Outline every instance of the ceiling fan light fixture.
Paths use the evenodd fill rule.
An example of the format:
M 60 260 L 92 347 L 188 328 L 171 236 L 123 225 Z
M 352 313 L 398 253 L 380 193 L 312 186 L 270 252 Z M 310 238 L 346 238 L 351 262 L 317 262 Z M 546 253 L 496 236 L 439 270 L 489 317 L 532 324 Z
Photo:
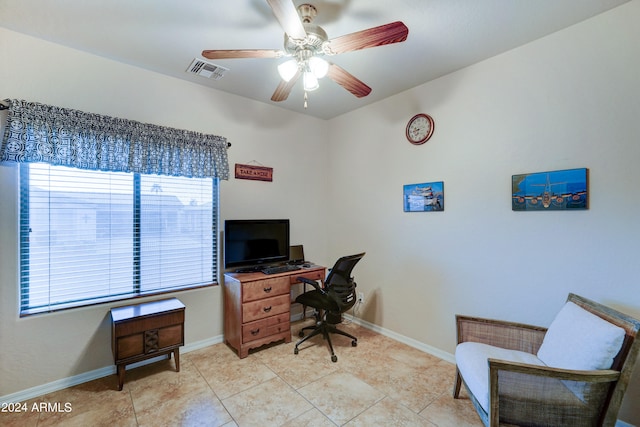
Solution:
M 318 80 L 316 76 L 312 72 L 308 71 L 305 71 L 304 74 L 303 78 L 303 82 L 304 90 L 307 91 L 313 91 L 319 88 Z
M 326 76 L 328 72 L 329 66 L 328 62 L 322 58 L 315 56 L 309 59 L 309 67 L 311 71 L 315 76 L 318 79 L 322 78 Z
M 296 59 L 291 59 L 287 61 L 278 65 L 277 69 L 280 76 L 285 82 L 288 82 L 294 77 L 298 70 L 298 65 Z

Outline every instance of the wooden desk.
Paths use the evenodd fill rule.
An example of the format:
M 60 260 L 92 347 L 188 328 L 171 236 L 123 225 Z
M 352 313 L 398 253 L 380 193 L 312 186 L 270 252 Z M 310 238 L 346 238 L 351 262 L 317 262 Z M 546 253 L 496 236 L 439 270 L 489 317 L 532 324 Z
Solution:
M 236 350 L 240 358 L 246 357 L 250 349 L 256 348 L 269 343 L 278 341 L 291 342 L 290 321 L 290 290 L 292 285 L 299 284 L 297 277 L 304 277 L 314 280 L 324 280 L 327 268 L 320 266 L 311 267 L 289 272 L 268 275 L 261 272 L 249 273 L 226 273 L 224 283 L 224 334 L 225 342 Z
M 170 357 L 173 351 L 175 359 L 176 371 L 179 371 L 179 347 L 184 345 L 184 328 L 185 306 L 176 298 L 169 299 L 115 308 L 111 308 L 112 328 L 112 348 L 117 371 L 119 390 L 123 389 L 124 378 L 126 365 L 158 356 L 166 354 Z

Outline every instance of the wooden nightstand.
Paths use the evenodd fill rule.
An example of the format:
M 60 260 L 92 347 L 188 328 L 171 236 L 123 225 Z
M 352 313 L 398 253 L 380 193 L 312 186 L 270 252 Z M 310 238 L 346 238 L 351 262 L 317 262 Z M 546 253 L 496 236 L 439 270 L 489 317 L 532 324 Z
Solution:
M 167 354 L 169 358 L 174 354 L 175 359 L 176 371 L 179 372 L 179 347 L 184 345 L 184 329 L 185 307 L 177 298 L 163 300 L 115 308 L 111 308 L 112 328 L 112 348 L 117 371 L 119 390 L 123 389 L 126 365 L 158 356 Z

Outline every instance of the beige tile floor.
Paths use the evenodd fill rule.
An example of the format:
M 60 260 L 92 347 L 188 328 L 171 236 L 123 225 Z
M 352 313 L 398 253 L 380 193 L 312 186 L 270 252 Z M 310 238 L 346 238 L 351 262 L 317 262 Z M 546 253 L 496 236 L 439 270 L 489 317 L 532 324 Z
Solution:
M 455 401 L 451 395 L 455 369 L 452 364 L 355 324 L 343 324 L 339 327 L 358 336 L 358 347 L 352 347 L 350 339 L 338 335 L 332 338 L 338 359 L 338 363 L 331 363 L 328 348 L 319 336 L 302 345 L 298 355 L 293 355 L 293 347 L 302 322 L 292 325 L 293 343 L 274 345 L 254 351 L 246 359 L 239 359 L 233 350 L 222 343 L 181 355 L 181 372 L 175 373 L 173 360 L 162 361 L 127 371 L 124 390 L 119 392 L 115 375 L 45 395 L 27 402 L 28 408 L 40 402 L 60 407 L 60 411 L 30 411 L 18 414 L 0 414 L 0 425 L 5 426 L 226 426 L 314 426 L 395 426 L 482 427 L 481 422 L 467 397 Z

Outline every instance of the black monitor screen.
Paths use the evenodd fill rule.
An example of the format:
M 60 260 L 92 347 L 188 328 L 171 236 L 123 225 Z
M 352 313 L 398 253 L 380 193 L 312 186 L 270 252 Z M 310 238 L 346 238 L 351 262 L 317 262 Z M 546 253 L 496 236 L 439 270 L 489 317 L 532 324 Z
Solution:
M 289 220 L 284 218 L 279 220 L 226 220 L 224 241 L 225 245 L 225 268 L 256 265 L 286 261 L 289 259 Z

